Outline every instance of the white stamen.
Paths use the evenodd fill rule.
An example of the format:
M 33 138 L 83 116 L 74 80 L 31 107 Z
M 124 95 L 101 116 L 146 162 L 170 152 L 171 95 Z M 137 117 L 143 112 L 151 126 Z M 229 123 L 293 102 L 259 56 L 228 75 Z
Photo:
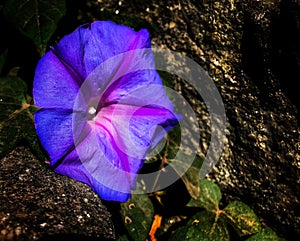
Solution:
M 94 115 L 96 112 L 96 111 L 95 107 L 91 106 L 90 108 L 89 106 L 88 112 L 90 115 Z

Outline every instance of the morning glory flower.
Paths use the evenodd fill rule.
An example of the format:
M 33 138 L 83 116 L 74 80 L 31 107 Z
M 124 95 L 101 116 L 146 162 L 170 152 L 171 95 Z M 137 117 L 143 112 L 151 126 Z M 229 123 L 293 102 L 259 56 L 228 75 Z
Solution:
M 162 139 L 167 131 L 178 124 L 180 117 L 174 113 L 173 105 L 167 96 L 159 76 L 156 70 L 148 31 L 144 28 L 137 32 L 126 26 L 116 24 L 110 21 L 97 21 L 78 27 L 74 32 L 64 37 L 41 58 L 36 68 L 33 93 L 35 105 L 40 108 L 34 115 L 36 129 L 42 145 L 49 155 L 50 165 L 56 172 L 70 177 L 87 184 L 102 198 L 106 200 L 125 201 L 130 197 L 131 190 L 136 188 L 135 184 L 138 173 L 147 155 Z

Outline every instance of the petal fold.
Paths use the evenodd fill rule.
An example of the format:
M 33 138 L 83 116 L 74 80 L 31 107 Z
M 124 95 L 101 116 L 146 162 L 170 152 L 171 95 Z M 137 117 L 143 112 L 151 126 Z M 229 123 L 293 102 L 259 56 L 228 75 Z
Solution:
M 133 49 L 144 48 L 150 47 L 150 42 L 148 30 L 143 29 L 137 32 L 127 26 L 116 24 L 110 21 L 96 21 L 90 24 L 86 24 L 79 27 L 72 33 L 61 39 L 57 45 L 53 47 L 54 50 L 58 56 L 63 59 L 66 64 L 72 68 L 72 71 L 76 72 L 82 83 L 93 70 L 102 63 L 114 56 Z M 107 71 L 112 72 L 115 68 L 116 64 L 115 64 Z
M 131 184 L 131 180 L 135 179 L 136 174 L 131 174 L 125 170 L 128 169 L 126 162 L 122 162 L 122 154 L 120 155 L 117 148 L 115 148 L 114 143 L 109 132 L 101 128 L 97 128 L 94 126 L 89 134 L 80 142 L 76 145 L 72 152 L 69 153 L 55 170 L 57 172 L 83 182 L 89 184 L 94 191 L 102 198 L 106 200 L 111 200 L 123 202 L 127 200 L 130 196 Z M 136 160 L 136 163 L 141 162 L 141 160 Z
M 102 109 L 94 119 L 95 123 L 98 128 L 105 128 L 111 135 L 115 144 L 115 149 L 117 149 L 120 157 L 120 162 L 129 164 L 126 170 L 131 173 L 138 173 L 142 163 L 136 160 L 140 160 L 144 161 L 149 151 L 154 148 L 169 130 L 178 124 L 180 117 L 175 115 L 167 109 L 160 107 L 155 107 L 151 106 L 145 107 L 133 106 L 129 106 L 121 104 L 117 104 L 108 106 Z

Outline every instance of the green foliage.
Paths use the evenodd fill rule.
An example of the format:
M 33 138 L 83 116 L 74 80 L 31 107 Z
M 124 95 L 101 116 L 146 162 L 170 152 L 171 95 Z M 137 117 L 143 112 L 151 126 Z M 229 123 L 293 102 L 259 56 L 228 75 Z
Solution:
M 245 240 L 248 241 L 283 241 L 285 240 L 279 237 L 278 237 L 274 231 L 270 229 L 266 229 L 254 235 L 247 239 Z
M 45 53 L 47 44 L 57 27 L 57 24 L 61 18 L 65 13 L 66 9 L 66 5 L 65 0 L 54 0 L 50 1 L 46 0 L 7 0 L 4 5 L 3 9 L 3 13 L 6 19 L 19 31 L 32 40 L 39 49 L 41 56 Z
M 184 170 L 186 170 L 186 172 L 181 177 L 182 181 L 183 181 L 188 192 L 193 199 L 195 199 L 199 196 L 200 192 L 200 188 L 198 184 L 198 180 L 199 172 L 201 165 L 202 162 L 199 157 L 196 156 L 196 157 L 191 166 L 186 166 L 189 165 L 185 162 L 180 160 L 185 160 L 185 158 L 190 158 L 185 156 L 187 155 L 180 153 L 179 159 L 173 167 L 176 172 L 180 173 Z
M 119 241 L 129 241 L 126 235 L 123 235 L 121 236 L 116 240 Z
M 126 202 L 121 204 L 121 209 L 120 213 L 124 221 L 125 228 L 126 228 L 131 238 L 135 241 L 146 240 L 149 232 L 154 214 L 154 211 L 152 203 L 147 195 L 132 195 L 132 198 Z M 123 238 L 120 240 L 124 240 L 124 236 Z
M 18 75 L 19 66 L 9 66 L 13 69 L 8 76 L 1 77 L 0 82 L 0 159 L 22 142 L 24 142 L 29 145 L 36 156 L 43 162 L 46 158 L 39 143 L 34 124 L 33 115 L 36 110 L 31 96 L 26 94 L 28 90 L 25 82 Z M 56 30 L 58 22 L 65 13 L 66 4 L 64 0 L 56 0 L 52 1 L 40 0 L 6 0 L 1 9 L 1 13 L 6 20 L 11 24 L 11 26 L 24 35 L 31 39 L 39 50 L 41 55 L 45 53 L 48 41 Z M 10 51 L 5 50 L 0 56 L 0 74 L 3 74 L 3 69 Z
M 229 241 L 229 233 L 227 229 L 225 224 L 220 220 L 216 221 L 216 216 L 212 212 L 204 211 L 198 213 L 192 217 L 188 223 L 184 228 L 180 230 L 182 237 L 180 240 L 201 241 L 211 241 L 216 240 Z M 180 233 L 176 230 L 169 240 L 169 241 L 176 240 L 177 236 Z
M 7 153 L 13 150 L 21 141 L 25 141 L 32 149 L 37 156 L 41 159 L 46 160 L 41 150 L 36 133 L 33 120 L 33 114 L 36 109 L 32 104 L 31 98 L 26 95 L 27 87 L 24 81 L 16 76 L 8 76 L 6 77 L 1 77 L 0 80 L 0 158 L 4 157 Z
M 242 236 L 252 234 L 261 231 L 261 226 L 258 218 L 254 212 L 254 211 L 250 209 L 250 207 L 243 203 L 242 202 L 234 201 L 226 206 L 222 213 L 225 217 L 227 222 L 232 225 L 234 229 L 235 229 L 239 236 Z
M 240 237 L 254 235 L 246 240 L 281 240 L 272 230 L 263 230 L 258 218 L 252 209 L 244 203 L 235 201 L 227 205 L 223 210 L 219 208 L 221 197 L 221 192 L 218 186 L 211 181 L 205 179 L 200 181 L 199 185 L 200 187 L 200 196 L 195 200 L 190 201 L 187 206 L 192 207 L 200 207 L 205 209 L 205 211 L 201 211 L 192 217 L 190 219 L 185 226 L 178 229 L 171 235 L 169 241 L 175 241 L 180 235 L 180 240 L 199 241 L 230 240 L 230 231 L 227 225 L 231 225 Z
M 164 148 L 161 150 L 154 149 L 151 154 L 155 154 L 158 153 L 157 156 L 150 158 L 146 163 L 161 162 L 158 166 L 161 168 L 168 164 L 171 164 L 173 170 L 178 174 L 178 178 L 181 178 L 188 192 L 191 197 L 196 199 L 199 195 L 200 191 L 198 183 L 199 171 L 202 164 L 202 160 L 198 156 L 192 157 L 186 154 L 179 149 L 181 138 L 181 132 L 180 125 L 177 125 L 171 130 L 167 133 L 166 138 L 166 142 Z M 162 174 L 166 172 L 159 172 L 158 175 Z M 157 181 L 162 177 L 157 176 Z M 154 191 L 158 187 L 153 186 Z M 157 145 L 158 149 L 159 149 L 159 145 Z M 159 169 L 155 170 L 158 171 Z
M 175 241 L 184 240 L 188 240 L 190 239 L 186 239 L 187 235 L 188 230 L 189 232 L 189 227 L 187 226 L 184 226 L 180 227 L 177 229 L 176 230 L 169 240 L 167 241 Z
M 212 240 L 210 241 L 217 240 L 228 241 L 230 240 L 229 236 L 229 232 L 227 228 L 225 223 L 221 222 L 223 221 L 217 218 L 219 217 L 211 214 L 213 213 L 203 211 L 205 212 L 200 213 L 199 217 L 198 218 L 199 222 L 197 222 L 193 225 L 194 229 L 194 232 L 189 234 L 192 235 L 197 235 L 199 238 L 196 240 Z
M 202 179 L 199 184 L 201 192 L 198 198 L 190 201 L 187 205 L 187 206 L 194 207 L 200 207 L 204 208 L 208 211 L 210 211 L 214 212 L 218 210 L 219 210 L 219 203 L 221 199 L 221 192 L 219 186 L 214 183 L 205 179 Z
M 163 236 L 168 230 L 161 229 L 156 235 L 158 240 L 162 240 L 175 241 L 179 240 L 198 241 L 229 241 L 234 230 L 238 236 L 247 238 L 247 241 L 266 240 L 276 240 L 280 241 L 285 240 L 278 237 L 275 232 L 269 229 L 263 229 L 257 216 L 252 209 L 243 202 L 235 201 L 231 202 L 223 209 L 220 208 L 220 203 L 222 196 L 221 191 L 217 184 L 206 179 L 198 180 L 199 196 L 191 200 L 186 206 L 189 208 L 198 208 L 198 211 L 175 229 L 170 232 L 167 239 Z M 133 195 L 132 199 L 125 203 L 121 204 L 121 214 L 126 228 L 130 237 L 122 236 L 117 241 L 128 240 L 146 240 L 151 227 L 151 223 L 154 215 L 153 207 L 151 202 L 147 195 Z M 230 225 L 233 229 L 229 229 Z

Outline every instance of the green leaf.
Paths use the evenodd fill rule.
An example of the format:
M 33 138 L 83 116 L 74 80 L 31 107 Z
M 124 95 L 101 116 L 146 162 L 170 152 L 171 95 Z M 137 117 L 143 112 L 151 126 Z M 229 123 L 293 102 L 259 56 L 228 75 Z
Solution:
M 147 195 L 143 194 L 137 194 L 131 196 L 133 197 L 126 202 L 121 204 L 121 215 L 124 221 L 124 225 L 132 239 L 136 241 L 145 240 L 146 239 L 151 228 L 154 212 L 153 206 L 150 200 Z
M 175 230 L 173 234 L 172 234 L 168 240 L 169 241 L 189 240 L 187 238 L 186 240 L 186 235 L 189 229 L 189 226 L 182 226 Z
M 236 201 L 235 201 L 226 206 L 222 213 L 225 217 L 227 222 L 231 224 L 236 231 L 240 237 L 245 235 L 249 235 L 260 232 L 261 230 L 261 225 L 257 216 L 251 208 L 247 205 L 242 202 Z
M 116 240 L 119 241 L 129 241 L 126 235 L 123 235 L 121 236 Z
M 33 40 L 35 44 L 40 50 L 41 56 L 45 53 L 47 44 L 57 27 L 57 24 L 62 17 L 65 13 L 66 9 L 66 5 L 65 0 L 50 0 L 52 1 L 44 0 L 6 0 L 3 10 L 3 13 L 5 17 L 15 28 L 26 36 Z
M 219 210 L 219 203 L 221 199 L 221 193 L 220 189 L 217 184 L 213 183 L 213 182 L 206 179 L 202 179 L 201 181 L 200 179 L 200 193 L 199 197 L 195 200 L 191 200 L 187 205 L 187 206 L 192 207 L 200 207 L 204 208 L 208 211 L 213 212 L 215 212 Z
M 216 215 L 210 212 L 206 211 L 202 212 L 200 212 L 193 217 L 192 218 L 192 227 L 194 227 L 194 229 L 189 229 L 189 231 L 187 234 L 188 237 L 193 235 L 194 236 L 196 235 L 200 238 L 197 240 L 212 240 L 210 241 L 216 240 L 229 241 L 230 239 L 228 230 L 225 224 Z
M 183 182 L 190 196 L 195 199 L 199 196 L 200 191 L 199 184 L 199 174 L 202 163 L 202 160 L 197 156 L 186 155 L 183 151 L 179 150 L 181 138 L 181 133 L 180 125 L 178 125 L 168 132 L 165 140 L 163 140 L 167 142 L 162 150 L 159 143 L 150 154 L 151 157 L 153 154 L 157 154 L 156 158 L 150 157 L 146 163 L 149 164 L 154 164 L 151 166 L 156 166 L 158 171 L 158 168 L 165 165 L 166 163 L 171 164 L 172 170 L 174 170 L 178 176 Z M 153 183 L 153 190 L 159 188 L 155 185 L 161 183 L 158 181 Z M 158 160 L 160 161 L 160 166 L 154 163 Z M 157 181 L 161 179 L 160 173 L 157 177 Z M 163 173 L 167 174 L 166 172 Z M 149 183 L 146 184 L 149 185 Z
M 176 172 L 180 175 L 182 173 L 183 173 L 185 169 L 186 171 L 184 174 L 181 178 L 185 185 L 187 190 L 192 198 L 195 199 L 199 198 L 200 192 L 200 188 L 198 178 L 199 180 L 199 173 L 201 166 L 202 162 L 199 157 L 196 157 L 191 166 L 184 161 L 189 157 L 181 152 L 178 155 L 178 160 L 172 162 L 172 166 Z
M 0 78 L 0 158 L 4 157 L 7 154 L 15 148 L 21 141 L 25 141 L 31 148 L 40 160 L 44 161 L 45 157 L 41 149 L 35 129 L 33 118 L 33 113 L 37 110 L 31 103 L 31 99 L 26 97 L 26 92 L 27 88 L 25 82 L 18 77 L 14 76 L 8 76 L 10 77 Z
M 8 51 L 6 48 L 4 51 L 0 56 L 0 75 L 2 73 L 3 67 L 5 63 L 7 57 L 7 53 Z
M 284 241 L 285 239 L 278 237 L 274 231 L 270 229 L 267 229 L 254 235 L 247 239 L 245 240 L 248 241 Z
M 230 239 L 228 230 L 225 224 L 212 213 L 205 211 L 204 212 L 200 212 L 193 216 L 184 228 L 176 230 L 172 235 L 168 241 L 188 240 L 191 241 L 217 241 L 215 240 L 229 241 Z

